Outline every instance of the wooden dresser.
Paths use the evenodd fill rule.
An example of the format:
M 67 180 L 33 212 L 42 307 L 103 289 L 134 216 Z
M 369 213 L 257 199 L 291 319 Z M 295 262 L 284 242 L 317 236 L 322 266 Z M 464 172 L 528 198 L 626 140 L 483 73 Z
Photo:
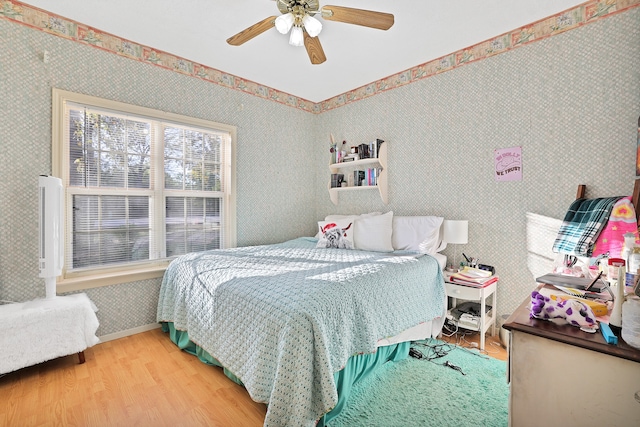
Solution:
M 530 297 L 528 297 L 509 318 L 503 327 L 510 331 L 509 362 L 508 373 L 510 384 L 509 425 L 513 427 L 534 426 L 640 426 L 640 351 L 628 345 L 618 336 L 618 345 L 607 344 L 600 331 L 594 334 L 585 333 L 575 326 L 565 325 L 559 326 L 549 321 L 529 318 Z

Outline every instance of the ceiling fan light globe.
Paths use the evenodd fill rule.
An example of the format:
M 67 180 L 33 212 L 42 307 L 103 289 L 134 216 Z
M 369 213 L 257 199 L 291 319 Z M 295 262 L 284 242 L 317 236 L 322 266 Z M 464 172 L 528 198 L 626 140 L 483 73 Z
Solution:
M 275 26 L 278 32 L 282 34 L 287 34 L 292 27 L 294 23 L 295 18 L 292 13 L 289 13 L 278 16 L 275 21 Z
M 319 20 L 309 15 L 305 15 L 302 20 L 302 22 L 307 32 L 311 37 L 315 37 L 319 35 L 322 29 L 322 25 Z
M 304 45 L 304 39 L 303 30 L 302 28 L 298 26 L 294 26 L 291 30 L 290 38 L 289 43 L 291 45 L 299 47 Z

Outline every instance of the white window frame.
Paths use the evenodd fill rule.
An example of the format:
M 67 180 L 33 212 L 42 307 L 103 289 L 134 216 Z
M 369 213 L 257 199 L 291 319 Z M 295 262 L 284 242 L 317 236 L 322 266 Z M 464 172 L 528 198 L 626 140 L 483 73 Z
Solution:
M 155 120 L 170 122 L 183 125 L 228 132 L 231 138 L 226 148 L 222 166 L 225 170 L 223 174 L 223 202 L 222 247 L 227 248 L 235 247 L 237 243 L 236 214 L 236 127 L 205 120 L 115 101 L 53 88 L 52 93 L 52 175 L 62 179 L 65 190 L 65 219 L 71 208 L 71 197 L 66 190 L 69 182 L 69 170 L 65 167 L 69 157 L 69 148 L 65 141 L 65 132 L 67 128 L 65 121 L 65 107 L 67 102 L 136 115 L 145 116 Z M 165 258 L 109 267 L 88 269 L 84 271 L 67 272 L 65 268 L 62 274 L 57 280 L 57 292 L 66 292 L 162 277 L 170 259 Z M 69 221 L 65 220 L 65 253 L 67 253 L 67 244 L 72 232 Z M 164 185 L 155 185 L 153 189 L 163 197 L 172 195 L 170 190 L 164 190 Z M 164 209 L 159 220 L 159 224 L 164 224 Z

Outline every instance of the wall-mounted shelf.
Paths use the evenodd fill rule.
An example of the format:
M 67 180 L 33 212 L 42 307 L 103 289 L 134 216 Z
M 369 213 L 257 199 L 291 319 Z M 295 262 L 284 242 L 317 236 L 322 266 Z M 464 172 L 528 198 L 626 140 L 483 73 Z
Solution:
M 387 144 L 383 141 L 380 146 L 377 158 L 370 158 L 347 162 L 330 164 L 329 167 L 332 174 L 337 173 L 342 173 L 347 170 L 351 172 L 355 170 L 377 167 L 382 168 L 377 179 L 377 185 L 373 186 L 362 186 L 340 187 L 331 188 L 331 182 L 329 182 L 329 192 L 330 198 L 333 204 L 337 205 L 339 200 L 339 193 L 377 189 L 384 204 L 388 204 L 388 187 L 387 164 Z

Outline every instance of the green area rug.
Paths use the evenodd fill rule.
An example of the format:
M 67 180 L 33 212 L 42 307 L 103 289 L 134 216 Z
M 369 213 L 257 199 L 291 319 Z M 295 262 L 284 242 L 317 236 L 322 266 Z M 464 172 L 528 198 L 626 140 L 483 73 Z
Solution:
M 415 343 L 411 346 L 426 356 L 442 355 L 448 350 L 448 354 L 431 360 L 410 358 L 394 363 L 387 363 L 371 375 L 355 385 L 346 407 L 340 415 L 330 423 L 328 427 L 385 426 L 414 426 L 418 427 L 435 426 L 439 427 L 454 426 L 508 426 L 508 403 L 509 387 L 506 380 L 506 362 L 491 358 L 473 351 L 434 340 L 426 340 Z M 460 371 L 449 366 L 442 366 L 447 362 L 460 369 Z

